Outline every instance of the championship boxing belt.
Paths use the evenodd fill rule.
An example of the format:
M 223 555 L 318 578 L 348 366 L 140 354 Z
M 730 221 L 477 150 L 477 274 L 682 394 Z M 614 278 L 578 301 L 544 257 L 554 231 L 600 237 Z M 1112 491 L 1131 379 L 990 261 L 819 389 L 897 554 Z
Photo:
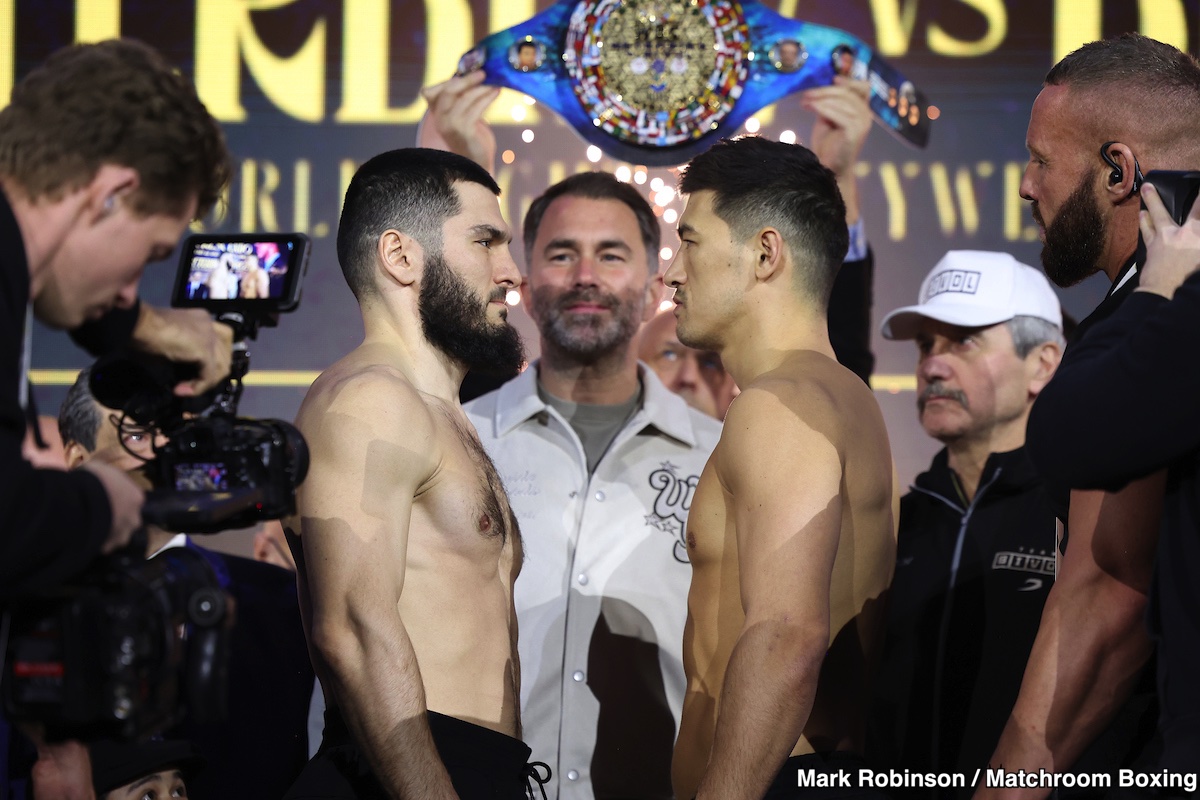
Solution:
M 928 104 L 922 93 L 860 40 L 844 31 L 787 18 L 752 0 L 565 0 L 522 23 L 486 38 L 460 59 L 458 74 L 485 69 L 485 83 L 515 89 L 558 112 L 583 138 L 616 158 L 641 165 L 666 166 L 681 164 L 704 150 L 718 137 L 733 134 L 752 114 L 790 94 L 813 87 L 831 85 L 838 74 L 870 82 L 870 106 L 878 121 L 898 138 L 923 148 L 929 137 Z

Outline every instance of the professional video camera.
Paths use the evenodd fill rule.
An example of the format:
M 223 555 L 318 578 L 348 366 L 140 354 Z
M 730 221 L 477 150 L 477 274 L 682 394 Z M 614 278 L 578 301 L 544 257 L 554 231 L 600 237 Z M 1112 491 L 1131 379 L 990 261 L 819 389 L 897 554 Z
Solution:
M 184 706 L 197 721 L 220 719 L 224 713 L 228 632 L 227 599 L 204 556 L 190 548 L 171 548 L 148 560 L 142 552 L 125 551 L 100 560 L 73 585 L 42 597 L 28 599 L 4 615 L 4 626 L 10 626 L 3 684 L 5 714 L 12 720 L 42 723 L 49 739 L 134 738 L 165 730 L 182 719 Z
M 99 560 L 71 585 L 46 596 L 13 603 L 0 619 L 0 692 L 8 719 L 41 723 L 51 738 L 137 738 L 160 732 L 181 720 L 184 710 L 200 722 L 224 717 L 225 668 L 230 625 L 226 595 L 208 558 L 193 548 L 169 548 L 146 561 L 144 535 L 127 550 Z M 307 473 L 308 452 L 299 430 L 280 420 L 256 421 L 235 416 L 250 358 L 244 342 L 255 337 L 259 327 L 276 325 L 279 313 L 296 309 L 308 252 L 308 238 L 298 234 L 190 238 L 185 242 L 172 305 L 208 308 L 235 330 L 231 376 L 213 391 L 200 398 L 176 398 L 172 387 L 188 377 L 181 365 L 129 352 L 108 357 L 93 366 L 90 388 L 99 403 L 120 411 L 118 425 L 152 435 L 155 456 L 143 470 L 154 484 L 143 510 L 144 522 L 170 530 L 205 534 L 284 516 L 295 511 L 295 490 Z
M 299 233 L 273 237 L 261 235 L 232 237 L 190 237 L 185 244 L 183 261 L 177 276 L 172 306 L 208 308 L 234 329 L 234 350 L 230 378 L 201 398 L 179 398 L 172 387 L 186 376 L 178 365 L 157 358 L 125 353 L 102 359 L 93 367 L 90 387 L 100 404 L 122 411 L 120 423 L 163 435 L 164 443 L 154 445 L 155 458 L 146 465 L 154 490 L 148 493 L 143 519 L 164 529 L 207 534 L 286 516 L 295 511 L 295 491 L 308 469 L 308 450 L 299 431 L 282 420 L 252 420 L 235 416 L 250 362 L 245 340 L 255 338 L 259 327 L 276 325 L 279 313 L 297 308 L 309 240 Z

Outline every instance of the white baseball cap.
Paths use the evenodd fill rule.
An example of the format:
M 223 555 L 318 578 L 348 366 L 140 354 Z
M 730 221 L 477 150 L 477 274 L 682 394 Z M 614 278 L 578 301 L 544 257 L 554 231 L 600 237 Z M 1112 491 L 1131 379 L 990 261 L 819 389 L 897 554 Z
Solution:
M 1005 322 L 1017 316 L 1036 316 L 1062 329 L 1062 312 L 1058 297 L 1041 271 L 1018 261 L 1007 253 L 980 251 L 949 251 L 936 265 L 922 283 L 916 305 L 899 308 L 887 315 L 881 326 L 883 337 L 894 340 L 914 339 L 920 318 L 928 318 L 960 327 L 981 328 Z

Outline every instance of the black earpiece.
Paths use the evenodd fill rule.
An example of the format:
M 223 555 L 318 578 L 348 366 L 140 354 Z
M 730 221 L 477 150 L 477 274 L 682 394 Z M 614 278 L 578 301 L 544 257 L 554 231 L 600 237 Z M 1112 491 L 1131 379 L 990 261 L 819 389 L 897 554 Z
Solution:
M 1109 149 L 1118 142 L 1109 140 L 1101 146 L 1100 151 L 1101 158 L 1112 168 L 1109 178 L 1109 184 L 1114 185 L 1123 181 L 1124 177 L 1123 170 L 1110 153 Z M 1130 195 L 1137 194 L 1144 180 L 1140 167 L 1135 156 L 1134 161 L 1135 173 Z
M 1110 154 L 1108 149 L 1117 142 L 1110 141 L 1103 144 L 1100 150 L 1100 154 L 1103 159 L 1113 170 L 1109 178 L 1109 184 L 1115 184 L 1120 183 L 1123 179 L 1123 171 Z

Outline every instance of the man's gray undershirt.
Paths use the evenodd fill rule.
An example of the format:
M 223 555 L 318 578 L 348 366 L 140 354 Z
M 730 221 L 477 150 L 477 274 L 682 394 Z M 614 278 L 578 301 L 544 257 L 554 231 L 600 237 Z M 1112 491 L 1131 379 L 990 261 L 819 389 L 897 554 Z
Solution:
M 538 395 L 542 401 L 556 410 L 574 429 L 583 446 L 587 461 L 588 475 L 592 474 L 595 468 L 619 432 L 641 406 L 643 391 L 640 381 L 637 391 L 624 403 L 609 405 L 580 404 L 554 397 L 538 381 Z

